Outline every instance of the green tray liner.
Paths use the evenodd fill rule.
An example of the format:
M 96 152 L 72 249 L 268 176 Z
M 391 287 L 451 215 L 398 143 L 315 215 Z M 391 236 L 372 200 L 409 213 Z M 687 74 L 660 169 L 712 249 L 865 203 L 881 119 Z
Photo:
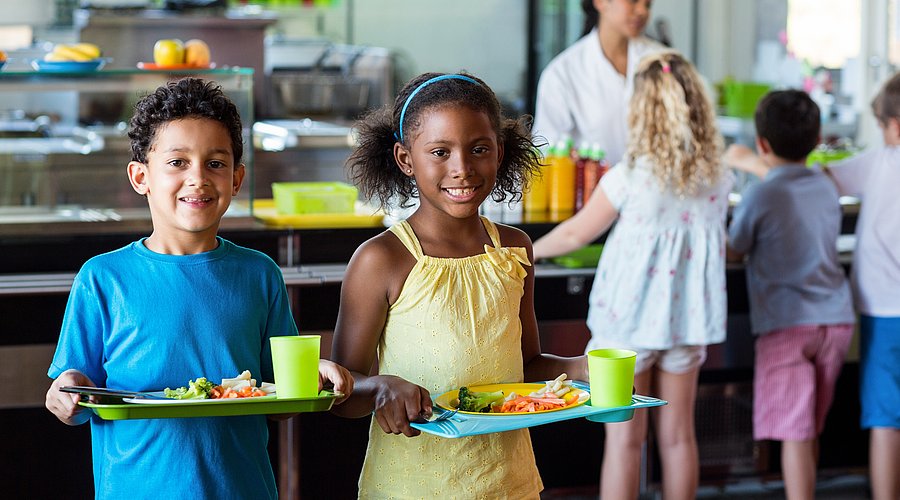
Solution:
M 98 404 L 87 402 L 78 403 L 93 410 L 101 419 L 108 420 L 207 417 L 300 413 L 329 411 L 336 397 L 334 393 L 323 390 L 317 397 L 284 399 L 270 398 L 263 399 L 247 398 L 237 398 L 232 401 L 209 403 L 151 404 L 128 403 L 114 404 Z
M 586 418 L 591 421 L 609 423 L 631 420 L 635 409 L 655 407 L 668 404 L 665 400 L 645 396 L 633 395 L 631 405 L 611 408 L 597 408 L 590 406 L 589 401 L 583 405 L 568 409 L 532 415 L 510 416 L 483 416 L 458 413 L 448 420 L 421 424 L 411 422 L 411 427 L 427 433 L 446 438 L 455 438 L 514 430 L 579 418 Z M 583 390 L 589 390 L 588 384 L 574 381 L 573 386 Z

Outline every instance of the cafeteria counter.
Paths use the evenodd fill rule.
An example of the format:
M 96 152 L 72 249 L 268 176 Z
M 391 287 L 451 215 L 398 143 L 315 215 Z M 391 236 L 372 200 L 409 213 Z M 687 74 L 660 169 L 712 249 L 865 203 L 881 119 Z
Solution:
M 78 497 L 91 490 L 90 437 L 88 427 L 68 428 L 43 409 L 43 395 L 49 383 L 45 373 L 55 346 L 69 288 L 76 271 L 89 256 L 125 245 L 137 237 L 134 232 L 94 234 L 37 234 L 0 237 L 0 250 L 6 257 L 0 264 L 0 387 L 13 388 L 0 396 L 0 426 L 18 430 L 4 442 L 13 453 L 2 453 L 0 467 L 14 480 L 10 493 L 15 496 Z M 777 471 L 777 453 L 765 443 L 753 443 L 750 431 L 750 394 L 753 356 L 743 266 L 731 263 L 726 267 L 729 311 L 728 340 L 710 349 L 708 360 L 701 373 L 697 417 L 703 481 L 729 481 L 743 476 L 766 475 Z M 257 227 L 235 227 L 223 230 L 223 236 L 239 244 L 264 251 L 281 265 L 300 331 L 323 334 L 323 357 L 328 355 L 338 305 L 340 285 L 347 262 L 357 246 L 383 228 L 295 230 L 274 230 Z M 327 414 L 304 414 L 285 422 L 271 422 L 270 450 L 281 490 L 288 498 L 355 497 L 355 477 L 361 465 L 367 439 L 368 419 L 346 420 Z M 565 355 L 579 355 L 590 335 L 584 324 L 594 269 L 568 269 L 553 264 L 536 264 L 535 304 L 544 351 Z M 603 427 L 586 421 L 575 421 L 532 428 L 537 461 L 547 488 L 592 485 L 598 478 L 601 456 L 587 452 L 602 447 Z M 866 460 L 865 436 L 859 431 L 855 384 L 856 364 L 851 358 L 842 375 L 835 404 L 822 439 L 822 467 L 864 467 Z M 560 433 L 578 437 L 580 445 L 563 464 L 557 460 Z M 553 228 L 551 223 L 521 225 L 534 240 Z M 653 460 L 647 460 L 644 474 L 646 485 L 656 482 L 658 468 Z M 60 481 L 46 482 L 46 470 L 61 471 Z

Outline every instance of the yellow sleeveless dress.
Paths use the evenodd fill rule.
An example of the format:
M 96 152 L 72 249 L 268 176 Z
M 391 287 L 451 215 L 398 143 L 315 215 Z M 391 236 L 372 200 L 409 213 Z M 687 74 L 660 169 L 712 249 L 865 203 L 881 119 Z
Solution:
M 523 265 L 530 265 L 525 248 L 502 248 L 495 225 L 485 218 L 481 218 L 494 246 L 485 245 L 485 254 L 461 258 L 438 258 L 425 255 L 410 225 L 404 220 L 390 229 L 417 259 L 397 300 L 390 308 L 378 349 L 379 373 L 396 375 L 425 388 L 434 396 L 464 385 L 523 382 L 519 309 L 526 273 Z M 373 417 L 370 425 L 368 449 L 359 482 L 359 497 L 364 499 L 447 498 L 469 499 L 488 498 L 538 498 L 543 487 L 535 462 L 529 433 L 526 429 L 454 439 L 441 438 L 425 433 L 413 438 L 384 433 Z

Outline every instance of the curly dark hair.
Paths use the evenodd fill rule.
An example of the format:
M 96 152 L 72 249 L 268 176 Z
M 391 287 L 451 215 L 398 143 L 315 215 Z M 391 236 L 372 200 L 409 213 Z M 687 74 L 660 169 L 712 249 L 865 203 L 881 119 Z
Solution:
M 216 82 L 193 78 L 184 78 L 161 86 L 152 93 L 141 98 L 135 105 L 128 135 L 131 141 L 132 161 L 145 163 L 159 127 L 168 122 L 185 118 L 206 118 L 223 123 L 231 138 L 235 166 L 240 163 L 243 153 L 242 123 L 237 107 L 225 94 Z
M 457 73 L 479 83 L 456 79 L 440 80 L 421 88 L 408 105 L 404 116 L 402 142 L 399 135 L 401 111 L 409 96 L 425 81 L 443 75 L 442 73 L 424 73 L 410 80 L 399 92 L 393 104 L 370 111 L 356 123 L 357 145 L 346 164 L 350 177 L 366 198 L 379 201 L 383 209 L 393 201 L 398 201 L 401 207 L 409 206 L 409 200 L 418 196 L 414 180 L 403 174 L 396 162 L 393 152 L 394 144 L 399 142 L 409 149 L 422 124 L 421 117 L 426 110 L 446 106 L 464 106 L 487 115 L 504 151 L 503 158 L 498 170 L 496 183 L 491 192 L 491 197 L 498 202 L 507 200 L 516 201 L 522 198 L 522 187 L 535 175 L 539 175 L 542 157 L 531 137 L 530 128 L 531 116 L 524 116 L 516 120 L 503 117 L 500 104 L 492 89 L 480 79 L 464 72 Z

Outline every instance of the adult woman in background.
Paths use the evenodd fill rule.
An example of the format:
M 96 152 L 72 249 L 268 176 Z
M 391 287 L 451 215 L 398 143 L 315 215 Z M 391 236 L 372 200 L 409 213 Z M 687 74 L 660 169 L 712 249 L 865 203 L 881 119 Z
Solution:
M 582 7 L 586 14 L 585 35 L 553 59 L 542 72 L 538 85 L 534 126 L 532 130 L 552 143 L 569 136 L 578 144 L 582 142 L 599 143 L 610 163 L 615 164 L 622 158 L 627 140 L 626 123 L 627 105 L 631 94 L 633 74 L 638 62 L 644 55 L 666 49 L 662 45 L 642 35 L 650 16 L 651 0 L 582 0 Z

